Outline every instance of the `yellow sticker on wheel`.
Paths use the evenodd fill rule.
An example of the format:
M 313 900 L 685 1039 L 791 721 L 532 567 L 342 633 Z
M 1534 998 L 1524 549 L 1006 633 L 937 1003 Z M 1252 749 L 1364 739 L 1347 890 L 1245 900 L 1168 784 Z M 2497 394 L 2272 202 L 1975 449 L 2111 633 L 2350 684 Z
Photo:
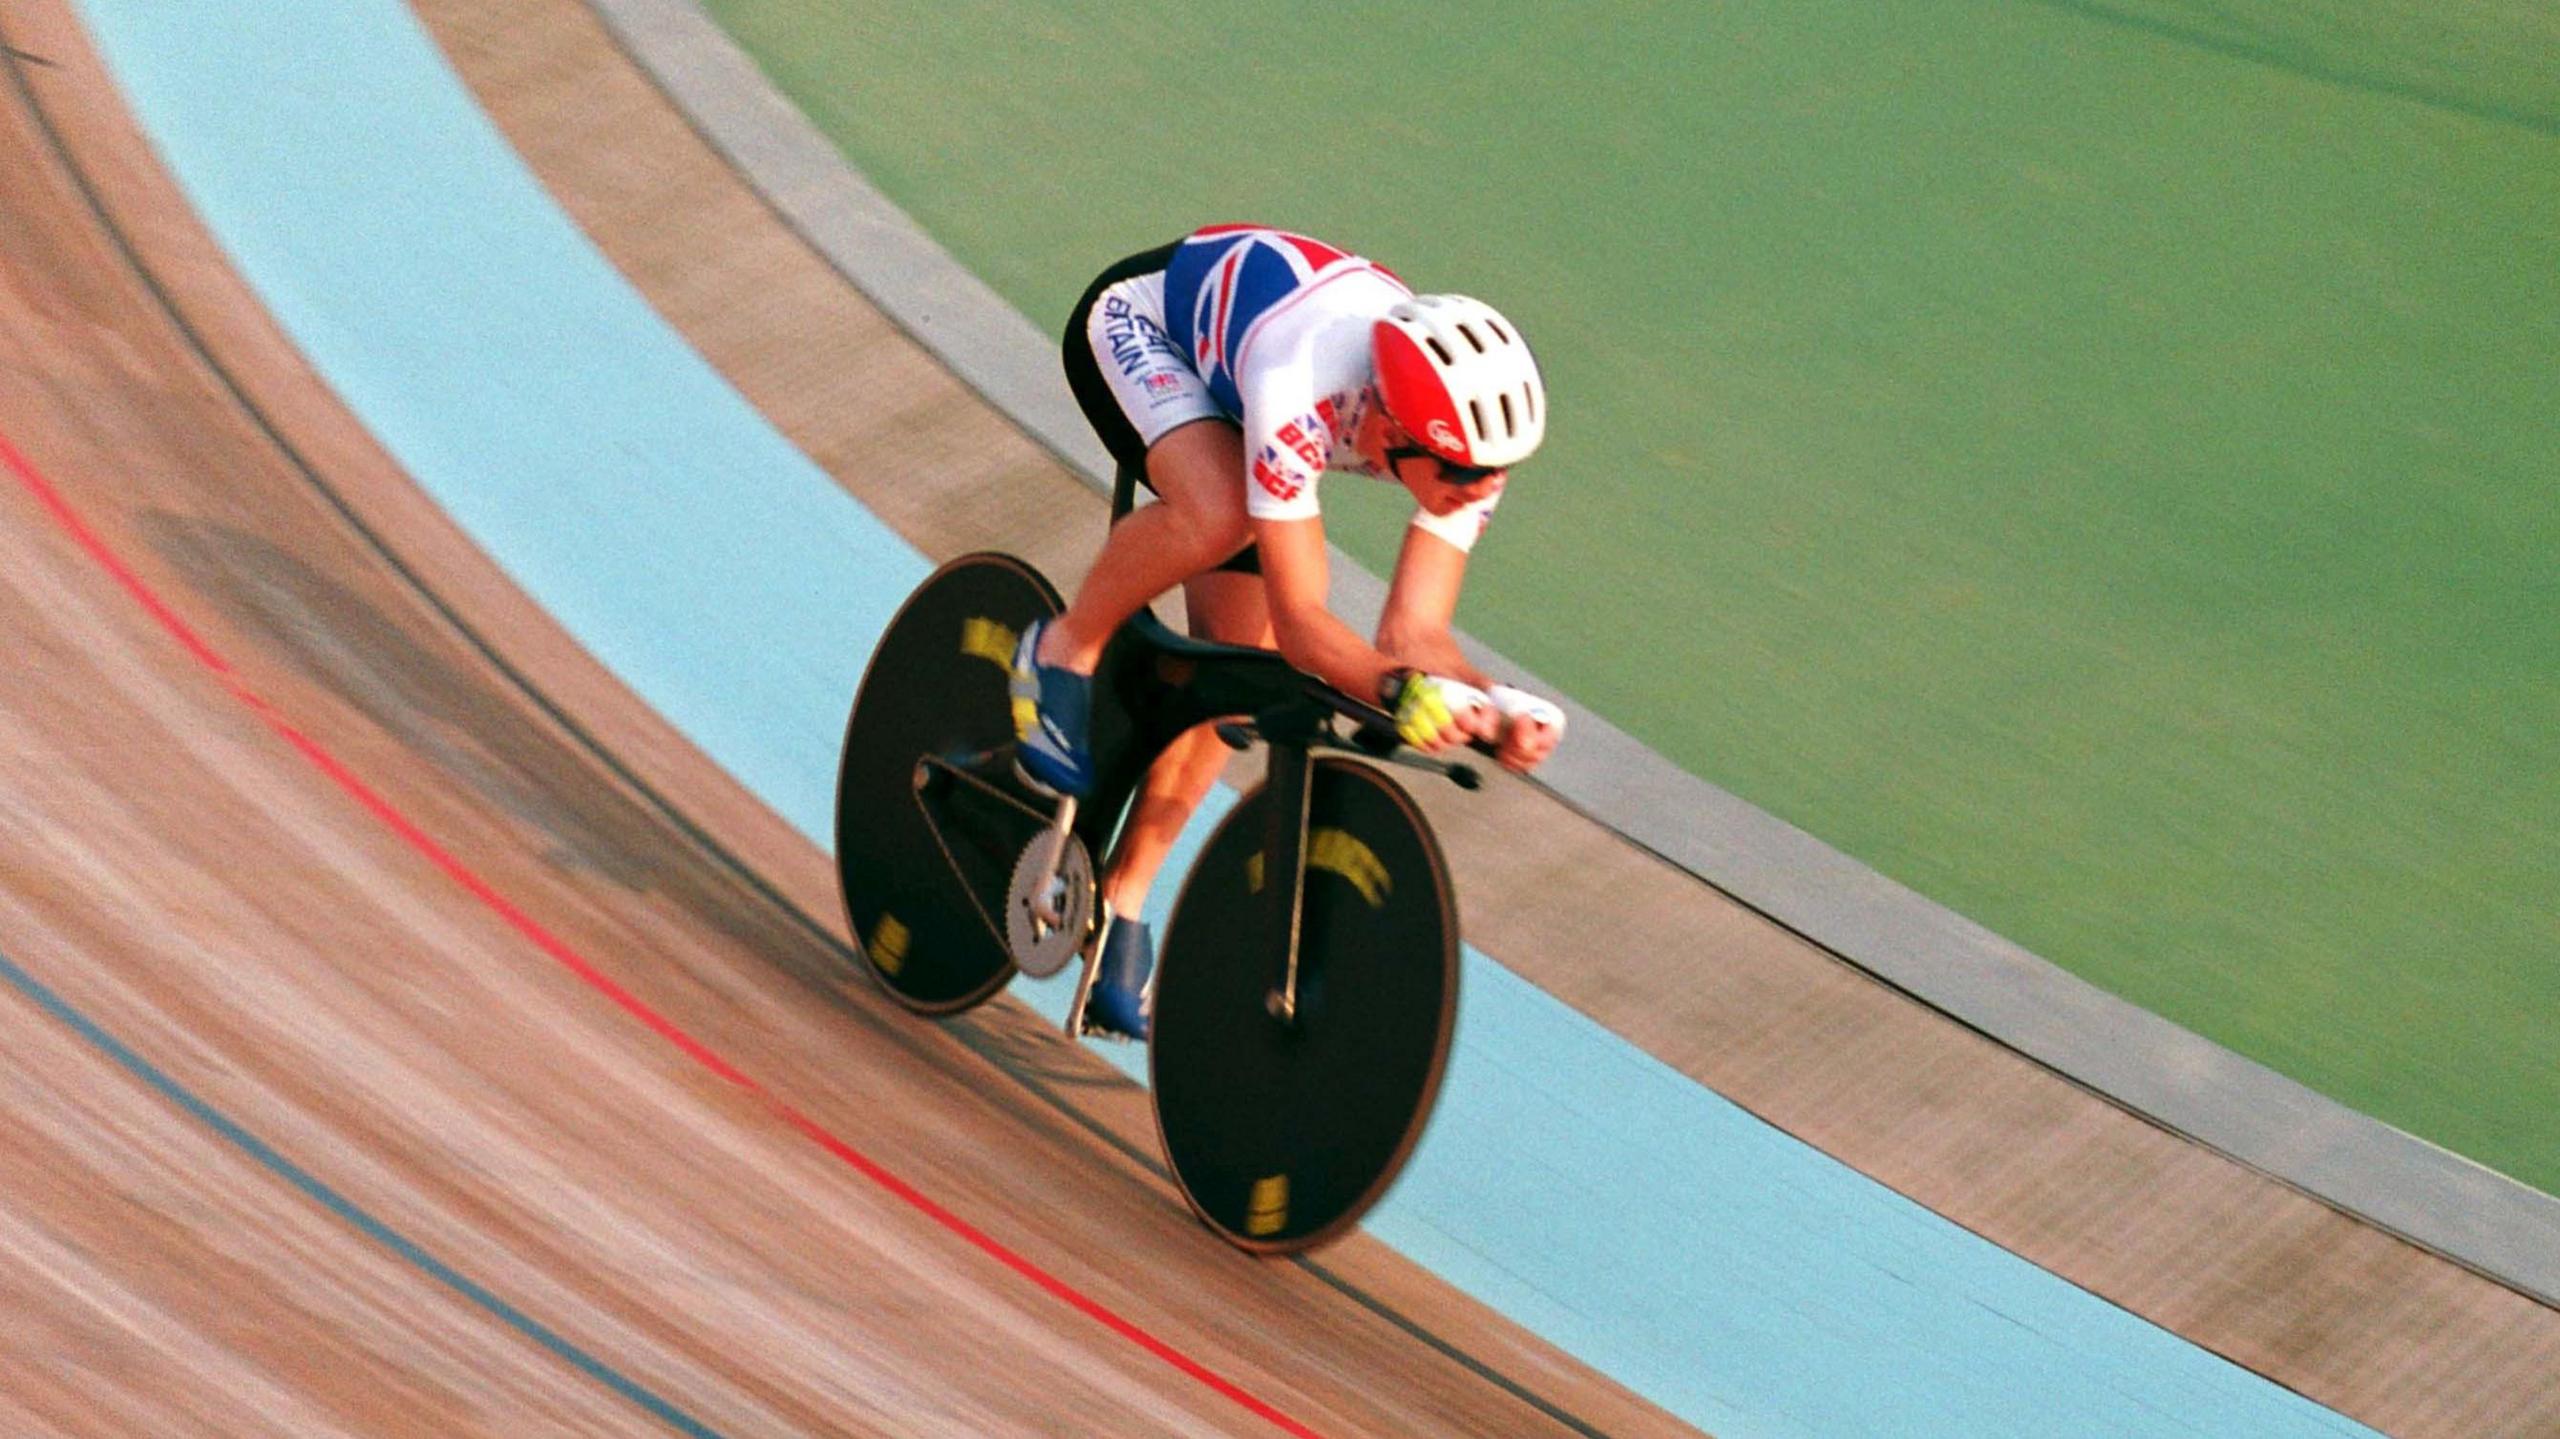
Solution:
M 963 623 L 959 648 L 961 654 L 986 660 L 1010 673 L 1013 656 L 1020 637 L 1016 631 L 994 619 L 982 616 L 968 618 Z
M 1386 868 L 1371 849 L 1358 838 L 1339 828 L 1318 829 L 1310 838 L 1309 867 L 1341 876 L 1353 885 L 1372 909 L 1382 907 L 1393 885 Z
M 1381 908 L 1394 887 L 1390 873 L 1371 848 L 1355 836 L 1339 828 L 1319 828 L 1310 835 L 1307 862 L 1309 869 L 1332 873 L 1351 883 L 1371 908 Z M 1267 854 L 1258 850 L 1246 858 L 1246 876 L 1249 892 L 1259 894 L 1263 887 Z
M 1289 1181 L 1285 1173 L 1257 1179 L 1251 1189 L 1244 1228 L 1248 1236 L 1263 1237 L 1280 1232 L 1288 1223 Z
M 911 938 L 909 929 L 894 916 L 884 913 L 875 929 L 870 954 L 874 962 L 884 973 L 894 976 L 901 971 L 907 957 Z

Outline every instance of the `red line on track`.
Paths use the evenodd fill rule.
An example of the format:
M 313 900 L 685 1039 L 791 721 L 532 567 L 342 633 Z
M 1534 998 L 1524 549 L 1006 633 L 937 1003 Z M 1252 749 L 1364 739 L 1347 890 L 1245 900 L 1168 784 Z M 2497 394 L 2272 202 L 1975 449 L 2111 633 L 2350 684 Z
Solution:
M 1315 1432 L 985 1233 L 786 1102 L 610 978 L 451 854 L 324 747 L 299 729 L 257 693 L 90 527 L 4 433 L 0 435 L 0 458 L 68 535 L 239 701 L 382 823 L 535 946 L 707 1070 L 751 1095 L 779 1119 L 895 1197 L 1046 1292 L 1242 1408 L 1300 1439 L 1316 1439 Z

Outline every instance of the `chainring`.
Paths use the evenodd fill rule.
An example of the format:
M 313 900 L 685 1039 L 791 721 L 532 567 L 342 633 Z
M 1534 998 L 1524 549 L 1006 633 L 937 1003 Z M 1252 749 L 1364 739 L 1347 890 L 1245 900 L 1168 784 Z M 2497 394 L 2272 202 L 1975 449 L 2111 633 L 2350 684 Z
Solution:
M 1011 958 L 1019 971 L 1036 979 L 1054 975 L 1076 956 L 1091 930 L 1096 889 L 1089 854 L 1079 837 L 1066 835 L 1054 871 L 1043 863 L 1054 834 L 1045 830 L 1034 837 L 1017 861 L 1008 888 L 1005 906 L 1006 941 Z M 1035 888 L 1047 883 L 1061 922 L 1052 927 L 1034 917 Z

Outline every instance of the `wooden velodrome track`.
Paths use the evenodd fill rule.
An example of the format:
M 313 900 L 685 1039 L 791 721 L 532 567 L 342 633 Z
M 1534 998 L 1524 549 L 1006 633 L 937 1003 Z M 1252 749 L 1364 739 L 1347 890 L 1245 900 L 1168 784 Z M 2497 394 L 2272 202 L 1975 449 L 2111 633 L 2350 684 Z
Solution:
M 380 453 L 274 331 L 156 169 L 59 0 L 0 0 L 15 80 L 0 102 L 0 395 L 0 955 L 24 981 L 1 993 L 0 1433 L 628 1432 L 658 1420 L 731 1432 L 1273 1432 L 1273 1413 L 1325 1433 L 1676 1432 L 1678 1425 L 1364 1239 L 1301 1266 L 1243 1263 L 1194 1229 L 1158 1172 L 1142 1096 L 1009 1003 L 945 1027 L 909 1021 L 847 978 L 826 862 L 659 724 L 515 593 Z M 1440 807 L 1476 936 L 1592 1015 L 1782 1126 L 2084 1285 L 2365 1422 L 2406 1434 L 2560 1431 L 2560 1328 L 2550 1311 L 2161 1131 L 1954 1026 L 1584 825 L 1534 855 L 1501 845 L 1502 814 Z M 421 13 L 542 178 L 673 322 L 804 448 L 930 555 L 998 544 L 1072 577 L 1100 520 L 1092 496 L 896 334 L 711 156 L 573 0 L 427 0 Z M 1603 955 L 1525 899 L 1567 879 L 1620 918 Z M 864 1169 L 874 1162 L 957 1217 L 947 1222 Z
M 58 7 L 12 6 L 6 24 L 41 117 L 14 92 L 0 110 L 0 410 L 13 478 L 0 489 L 0 952 L 60 1004 L 0 991 L 0 1434 L 646 1432 L 653 1405 L 719 1433 L 1274 1432 L 1273 1413 L 1322 1433 L 1669 1433 L 1678 1427 L 1363 1239 L 1303 1267 L 1242 1262 L 1195 1226 L 1157 1173 L 1141 1095 L 1010 1005 L 949 1027 L 916 1023 L 844 978 L 826 866 L 601 678 L 428 510 L 269 330 L 147 160 Z M 1008 1248 L 993 1254 L 847 1160 L 865 1155 Z M 745 1084 L 669 1039 L 675 1032 L 748 1070 Z M 63 1014 L 131 1048 L 123 1064 Z M 599 988 L 622 985 L 664 1033 Z

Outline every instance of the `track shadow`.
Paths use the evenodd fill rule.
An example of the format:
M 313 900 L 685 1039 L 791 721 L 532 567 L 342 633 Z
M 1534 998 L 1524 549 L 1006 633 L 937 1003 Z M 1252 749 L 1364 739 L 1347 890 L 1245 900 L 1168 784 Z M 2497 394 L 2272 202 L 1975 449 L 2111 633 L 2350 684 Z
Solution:
M 235 526 L 158 510 L 143 514 L 137 526 L 155 552 L 256 642 L 363 713 L 416 756 L 548 840 L 546 862 L 655 899 L 741 945 L 844 1009 L 912 1044 L 928 1031 L 877 993 L 857 954 L 831 932 L 838 920 L 813 918 L 742 876 L 730 858 L 682 840 L 663 809 L 636 798 L 588 749 L 489 683 L 483 662 L 455 645 L 420 636 L 384 610 L 271 539 Z M 1091 1129 L 1098 1129 L 1063 1096 L 1081 1089 L 1127 1087 L 1128 1080 L 1060 1042 L 1036 1016 L 1011 1006 L 990 1006 L 945 1021 L 942 1029 L 978 1056 Z
M 672 842 L 666 814 L 636 798 L 587 751 L 491 684 L 481 663 L 449 644 L 424 639 L 372 602 L 266 537 L 226 524 L 154 510 L 138 526 L 154 550 L 264 648 L 359 710 L 418 757 L 548 840 L 546 862 L 658 900 L 829 991 L 861 978 L 793 912 L 694 845 Z

